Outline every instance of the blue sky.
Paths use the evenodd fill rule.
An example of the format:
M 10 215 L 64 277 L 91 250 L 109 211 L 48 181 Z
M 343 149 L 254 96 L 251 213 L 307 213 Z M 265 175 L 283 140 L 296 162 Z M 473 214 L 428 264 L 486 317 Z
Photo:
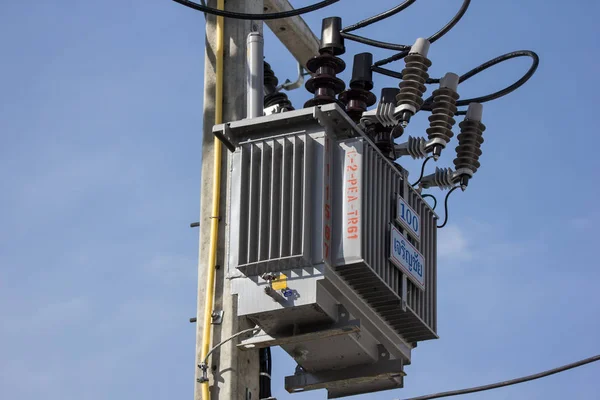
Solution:
M 10 399 L 191 399 L 193 394 L 195 327 L 186 320 L 195 315 L 197 235 L 187 224 L 197 220 L 199 192 L 204 26 L 202 15 L 166 0 L 46 1 L 22 2 L 0 1 L 0 134 L 0 319 L 0 397 Z M 433 77 L 449 71 L 462 73 L 491 58 L 512 50 L 533 49 L 542 59 L 537 75 L 522 89 L 485 107 L 486 130 L 482 165 L 467 192 L 451 197 L 450 224 L 440 233 L 439 286 L 439 340 L 423 343 L 415 350 L 404 389 L 359 397 L 363 399 L 390 399 L 486 383 L 538 371 L 598 353 L 600 298 L 596 295 L 600 274 L 595 249 L 600 213 L 597 208 L 600 165 L 595 149 L 599 57 L 596 22 L 600 7 L 598 1 L 474 1 L 463 21 L 430 49 Z M 471 399 L 590 399 L 600 394 L 596 364 L 540 381 L 467 397 Z M 458 9 L 460 0 L 422 0 L 395 18 L 359 32 L 376 38 L 408 44 L 437 30 Z M 459 88 L 462 98 L 487 93 L 513 81 L 527 69 L 529 60 L 517 59 L 483 73 Z M 368 10 L 349 6 L 350 0 L 344 0 L 328 9 L 306 17 L 312 29 L 319 30 L 321 17 L 341 15 L 346 25 L 393 6 L 396 1 L 372 1 Z M 325 399 L 325 392 L 291 396 L 283 391 L 283 376 L 293 373 L 293 361 L 280 350 L 275 351 L 274 394 L 280 399 Z M 266 57 L 281 80 L 295 77 L 295 62 L 268 32 Z M 423 135 L 427 119 L 421 115 L 410 124 L 409 135 Z M 310 97 L 302 88 L 289 94 L 297 107 Z M 376 88 L 398 85 L 394 79 L 377 77 Z M 368 48 L 348 42 L 347 64 L 353 54 Z M 440 166 L 450 166 L 452 152 L 447 152 Z M 376 59 L 391 53 L 376 50 Z M 416 173 L 416 163 L 405 164 Z

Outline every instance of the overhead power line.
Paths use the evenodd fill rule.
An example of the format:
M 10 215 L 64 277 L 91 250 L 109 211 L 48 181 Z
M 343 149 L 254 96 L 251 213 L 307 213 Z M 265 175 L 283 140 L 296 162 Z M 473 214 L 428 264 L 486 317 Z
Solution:
M 443 392 L 422 396 L 410 398 L 404 400 L 425 400 L 462 395 L 479 392 L 505 387 L 538 379 L 579 367 L 593 362 L 600 361 L 600 355 L 596 355 L 570 364 L 565 365 L 549 370 L 535 374 L 510 380 L 487 385 L 452 391 Z
M 195 10 L 209 14 L 229 18 L 247 20 L 270 20 L 286 18 L 300 15 L 321 9 L 339 1 L 340 0 L 326 0 L 304 7 L 281 12 L 271 13 L 251 14 L 227 11 L 206 6 L 203 2 L 199 4 L 189 0 L 173 0 L 175 2 Z

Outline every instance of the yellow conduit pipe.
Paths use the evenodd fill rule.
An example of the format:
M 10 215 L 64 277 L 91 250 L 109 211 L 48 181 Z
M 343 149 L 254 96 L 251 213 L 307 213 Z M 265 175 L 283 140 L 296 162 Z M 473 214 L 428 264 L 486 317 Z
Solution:
M 217 251 L 220 207 L 221 174 L 222 152 L 221 143 L 215 136 L 214 143 L 213 190 L 210 237 L 210 244 L 207 268 L 205 308 L 204 307 L 203 330 L 200 360 L 204 360 L 209 352 L 210 348 L 212 328 L 212 312 L 214 304 L 215 271 Z M 223 114 L 223 77 L 224 69 L 223 65 L 224 61 L 224 17 L 216 16 L 216 47 L 215 66 L 216 74 L 215 97 L 215 124 L 222 124 Z M 210 400 L 209 382 L 201 383 L 202 395 L 202 400 Z M 224 0 L 217 0 L 217 9 L 224 10 Z

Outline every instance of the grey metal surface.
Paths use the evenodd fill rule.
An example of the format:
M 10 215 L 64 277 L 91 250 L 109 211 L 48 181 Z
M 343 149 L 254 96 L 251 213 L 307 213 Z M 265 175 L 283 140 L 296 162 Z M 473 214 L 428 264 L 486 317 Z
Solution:
M 332 324 L 314 328 L 307 332 L 297 332 L 292 335 L 288 335 L 277 337 L 272 336 L 265 333 L 254 336 L 251 338 L 243 341 L 237 346 L 243 349 L 265 348 L 265 347 L 293 345 L 297 343 L 314 342 L 318 340 L 334 338 L 336 343 L 340 341 L 339 336 L 343 336 L 360 331 L 360 323 L 357 319 L 341 324 Z
M 332 323 L 336 320 L 338 312 L 338 303 L 329 293 L 318 286 L 318 281 L 323 280 L 322 266 L 281 271 L 287 278 L 287 286 L 294 295 L 281 302 L 273 300 L 264 290 L 270 284 L 257 276 L 246 278 L 237 278 L 232 280 L 232 291 L 238 295 L 238 315 L 249 317 L 264 330 L 269 334 L 281 337 L 282 332 L 289 334 L 290 327 L 306 324 L 320 325 Z
M 239 200 L 239 240 L 237 250 L 237 267 L 247 275 L 252 275 L 311 265 L 308 237 L 310 227 L 309 204 L 312 185 L 308 183 L 311 178 L 312 148 L 315 140 L 305 134 L 293 134 L 288 136 L 242 144 L 234 156 L 234 172 L 240 173 Z
M 353 186 L 343 188 L 344 196 L 335 197 L 334 209 L 341 210 L 338 216 L 341 220 L 337 221 L 334 214 L 334 238 L 340 239 L 333 245 L 338 251 L 334 269 L 356 292 L 409 342 L 432 339 L 436 338 L 435 297 L 436 258 L 430 253 L 436 245 L 434 234 L 437 217 L 416 191 L 407 184 L 404 173 L 382 156 L 376 148 L 361 139 L 349 139 L 339 143 L 340 153 L 335 163 L 334 181 L 341 182 L 356 181 Z M 402 272 L 389 261 L 390 253 L 389 241 L 390 225 L 395 219 L 397 194 L 401 196 L 420 215 L 422 232 L 421 241 L 403 227 L 398 227 L 411 244 L 425 257 L 425 290 L 420 290 L 411 280 L 407 284 L 406 292 L 407 310 L 402 309 Z M 350 240 L 348 218 L 355 210 L 348 205 L 355 195 L 360 195 L 363 204 L 354 208 L 360 211 L 361 231 L 351 233 L 361 239 L 359 244 Z M 348 175 L 348 170 L 359 164 L 363 174 Z M 357 151 L 361 155 L 350 158 L 343 155 Z
M 244 120 L 237 120 L 214 126 L 213 133 L 235 147 L 244 142 L 269 137 L 279 136 L 292 133 L 303 132 L 309 129 L 316 130 L 328 127 L 331 134 L 338 138 L 364 135 L 353 122 L 337 104 L 325 105 L 289 111 L 283 114 L 277 114 Z

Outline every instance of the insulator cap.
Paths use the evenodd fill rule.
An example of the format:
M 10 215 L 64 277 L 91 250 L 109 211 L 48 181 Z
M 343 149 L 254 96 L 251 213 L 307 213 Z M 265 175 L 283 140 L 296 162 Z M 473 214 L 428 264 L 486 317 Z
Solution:
M 423 38 L 418 38 L 411 48 L 409 54 L 419 54 L 423 56 L 423 57 L 427 57 L 430 46 L 430 42 L 427 39 Z
M 329 52 L 335 55 L 340 55 L 345 53 L 344 39 L 341 35 L 342 21 L 340 17 L 329 17 L 322 20 L 321 42 L 320 45 L 321 51 Z
M 470 103 L 467 110 L 466 119 L 467 119 L 480 122 L 482 119 L 483 109 L 483 105 L 479 103 Z
M 395 104 L 396 102 L 396 97 L 400 91 L 400 88 L 388 87 L 381 90 L 380 103 L 387 103 L 385 104 L 391 103 Z
M 373 87 L 373 83 L 372 72 L 371 68 L 373 61 L 373 55 L 367 52 L 365 53 L 361 53 L 354 56 L 352 75 L 352 78 L 350 82 L 350 87 L 354 88 L 358 88 L 367 90 L 371 90 Z
M 459 78 L 460 79 L 458 75 L 454 73 L 449 72 L 445 74 L 445 75 L 440 81 L 440 89 L 444 88 L 448 88 L 456 92 L 458 87 L 459 82 Z

